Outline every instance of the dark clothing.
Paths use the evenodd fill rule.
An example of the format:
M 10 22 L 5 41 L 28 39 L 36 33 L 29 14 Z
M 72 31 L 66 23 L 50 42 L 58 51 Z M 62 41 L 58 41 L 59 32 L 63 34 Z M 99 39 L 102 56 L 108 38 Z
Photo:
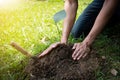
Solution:
M 72 30 L 71 33 L 74 38 L 79 38 L 83 33 L 85 37 L 86 36 L 87 36 L 93 26 L 94 23 L 96 18 L 98 15 L 102 7 L 105 0 L 95 0 L 91 2 L 92 3 L 87 6 L 87 7 L 79 17 L 74 25 Z M 108 23 L 108 25 L 114 25 L 117 24 L 118 21 L 120 21 L 120 6 L 118 6 L 116 10 L 115 11 L 115 12 L 112 17 Z M 111 23 L 112 21 L 112 24 Z

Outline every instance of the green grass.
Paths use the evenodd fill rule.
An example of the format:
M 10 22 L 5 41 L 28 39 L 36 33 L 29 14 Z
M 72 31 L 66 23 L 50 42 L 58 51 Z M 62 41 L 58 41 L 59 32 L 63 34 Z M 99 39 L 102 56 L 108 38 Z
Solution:
M 59 35 L 56 27 L 53 20 L 53 15 L 57 12 L 63 9 L 64 2 L 61 0 L 56 1 L 52 0 L 44 1 L 36 1 L 32 0 L 34 1 L 25 2 L 13 8 L 14 7 L 6 8 L 4 9 L 0 7 L 0 80 L 23 80 L 26 76 L 24 72 L 24 68 L 28 60 L 28 58 L 17 51 L 9 45 L 12 41 L 15 41 L 33 55 L 35 55 L 41 52 L 45 49 L 52 43 L 59 41 L 60 41 L 60 35 Z M 120 64 L 120 47 L 116 42 L 116 44 L 110 39 L 105 36 L 101 35 L 100 38 L 97 39 L 94 45 L 94 47 L 99 51 L 97 51 L 101 56 L 103 55 L 107 56 L 109 63 L 111 60 L 112 64 L 111 67 L 116 69 L 119 70 Z M 83 10 L 90 2 L 92 0 L 81 0 L 79 4 L 79 8 L 78 13 L 79 15 Z M 101 75 L 101 71 L 99 71 L 97 72 L 98 80 L 110 80 L 111 77 L 106 78 L 104 75 Z M 61 32 L 62 30 L 62 22 L 58 23 L 58 25 Z M 120 78 L 120 73 L 117 77 L 113 77 L 112 76 L 113 80 L 118 80 L 116 79 Z M 71 42 L 75 42 L 76 41 L 70 40 Z

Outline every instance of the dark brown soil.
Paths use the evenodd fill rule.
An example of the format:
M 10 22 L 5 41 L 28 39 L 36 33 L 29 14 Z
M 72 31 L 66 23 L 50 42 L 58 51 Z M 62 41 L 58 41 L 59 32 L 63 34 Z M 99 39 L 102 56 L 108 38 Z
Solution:
M 98 57 L 94 52 L 95 51 L 91 51 L 91 52 L 85 59 L 81 59 L 78 61 L 74 61 L 71 56 L 72 56 L 73 51 L 72 49 L 72 45 L 59 45 L 58 47 L 53 50 L 47 55 L 46 56 L 41 58 L 41 59 L 36 58 L 38 57 L 33 57 L 30 61 L 30 62 L 26 69 L 27 71 L 30 75 L 30 80 L 96 80 L 95 73 L 100 64 L 101 59 L 99 58 Z

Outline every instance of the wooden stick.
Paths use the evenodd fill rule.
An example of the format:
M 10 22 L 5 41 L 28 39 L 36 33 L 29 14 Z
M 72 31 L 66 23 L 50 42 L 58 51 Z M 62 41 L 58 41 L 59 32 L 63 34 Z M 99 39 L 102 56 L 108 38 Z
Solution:
M 12 41 L 10 45 L 15 48 L 15 49 L 19 51 L 23 54 L 29 57 L 31 57 L 33 56 L 19 45 L 17 43 L 13 42 Z

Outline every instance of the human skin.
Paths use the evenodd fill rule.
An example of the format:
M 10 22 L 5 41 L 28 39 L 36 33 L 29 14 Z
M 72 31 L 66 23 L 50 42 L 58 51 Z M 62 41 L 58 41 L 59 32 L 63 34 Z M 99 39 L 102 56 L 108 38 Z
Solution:
M 100 33 L 107 23 L 111 17 L 114 12 L 115 8 L 116 8 L 119 1 L 120 0 L 105 0 L 105 1 L 101 10 L 97 17 L 91 30 L 87 37 L 84 39 L 82 43 L 75 43 L 73 48 L 75 49 L 75 50 L 72 56 L 75 61 L 77 59 L 78 60 L 83 57 L 84 58 L 88 53 L 88 47 L 90 47 L 94 41 L 98 34 L 100 34 Z
M 74 60 L 78 60 L 82 58 L 85 58 L 89 52 L 90 51 L 90 47 L 93 43 L 95 39 L 100 33 L 107 23 L 113 14 L 115 9 L 119 2 L 119 0 L 105 0 L 105 1 L 101 10 L 97 17 L 91 30 L 87 36 L 83 41 L 79 43 L 75 43 L 72 49 L 74 49 L 74 51 L 72 55 L 72 57 Z M 65 4 L 64 8 L 66 12 L 66 18 L 64 20 L 64 25 L 61 38 L 61 42 L 58 42 L 53 44 L 40 55 L 39 57 L 46 55 L 46 54 L 58 45 L 61 44 L 66 44 L 68 40 L 68 38 L 72 28 L 75 21 L 77 11 L 78 5 L 78 0 L 65 0 Z

